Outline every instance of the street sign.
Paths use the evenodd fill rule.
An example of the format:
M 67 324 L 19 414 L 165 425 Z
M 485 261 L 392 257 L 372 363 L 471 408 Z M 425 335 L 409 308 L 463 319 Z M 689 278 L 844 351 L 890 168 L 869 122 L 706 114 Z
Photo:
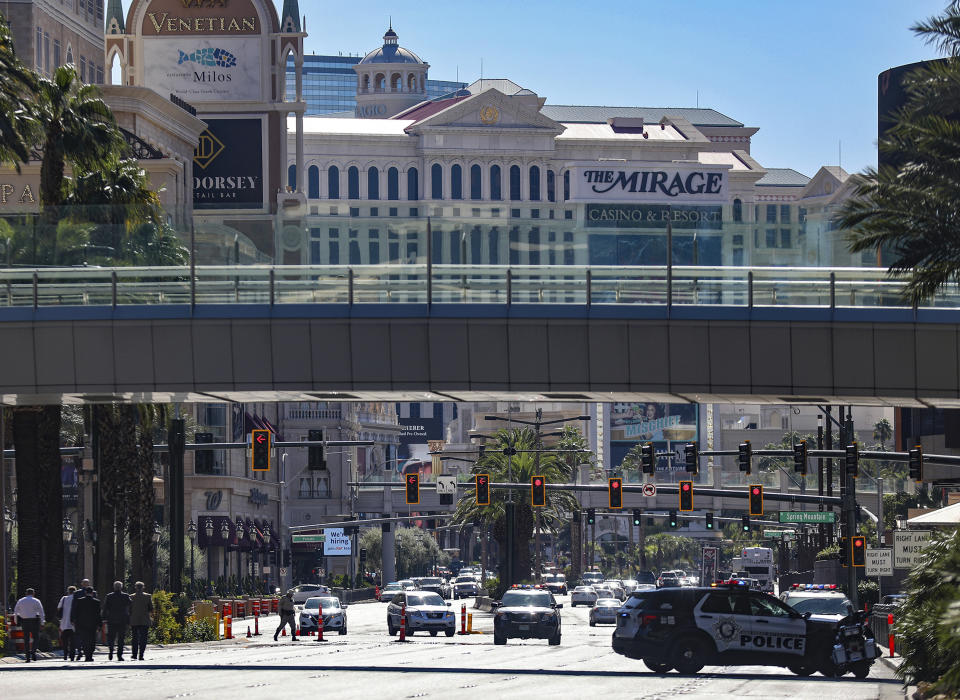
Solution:
M 833 511 L 779 511 L 779 523 L 815 524 L 836 522 L 836 513 Z
M 890 548 L 873 548 L 867 547 L 865 554 L 866 558 L 865 565 L 865 575 L 870 576 L 893 576 L 893 550 Z
M 438 495 L 452 495 L 456 493 L 456 486 L 457 480 L 455 476 L 437 476 L 436 491 Z
M 282 566 L 279 570 L 279 576 L 284 578 L 287 574 L 287 568 L 283 567 Z
M 292 543 L 325 543 L 325 534 L 292 534 Z
M 907 530 L 894 531 L 894 548 L 893 552 L 895 568 L 912 568 L 920 563 L 922 550 L 930 540 L 931 531 Z
M 786 539 L 795 534 L 793 530 L 763 530 L 763 538 Z
M 718 549 L 715 547 L 704 547 L 702 551 L 701 585 L 708 585 L 708 582 L 716 581 L 718 557 Z
M 644 483 L 642 490 L 643 495 L 647 497 L 651 497 L 656 495 L 656 488 L 655 484 L 651 483 Z

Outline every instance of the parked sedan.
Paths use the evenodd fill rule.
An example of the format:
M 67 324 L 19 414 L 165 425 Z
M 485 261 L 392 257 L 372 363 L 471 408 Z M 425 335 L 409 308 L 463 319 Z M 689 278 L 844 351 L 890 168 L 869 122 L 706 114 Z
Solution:
M 293 587 L 293 600 L 294 604 L 304 604 L 309 598 L 330 593 L 330 589 L 325 586 L 317 584 L 301 584 Z
M 440 596 L 434 593 L 418 591 L 396 593 L 387 608 L 387 625 L 389 635 L 394 636 L 400 628 L 401 612 L 406 606 L 406 634 L 411 636 L 417 631 L 428 631 L 434 637 L 442 630 L 449 638 L 455 634 L 456 618 L 454 612 L 449 609 L 450 604 L 445 602 Z
M 591 627 L 601 623 L 605 623 L 616 624 L 617 620 L 616 616 L 618 611 L 621 606 L 620 602 L 615 599 L 606 598 L 597 600 L 590 612 L 589 619 L 589 624 Z
M 337 597 L 330 596 L 318 596 L 307 599 L 300 613 L 300 625 L 301 634 L 318 630 L 318 619 L 322 609 L 325 632 L 337 630 L 340 635 L 347 635 L 347 620 L 346 605 L 342 605 Z
M 598 599 L 597 591 L 591 586 L 577 586 L 571 593 L 571 607 L 575 607 L 579 604 L 592 606 Z

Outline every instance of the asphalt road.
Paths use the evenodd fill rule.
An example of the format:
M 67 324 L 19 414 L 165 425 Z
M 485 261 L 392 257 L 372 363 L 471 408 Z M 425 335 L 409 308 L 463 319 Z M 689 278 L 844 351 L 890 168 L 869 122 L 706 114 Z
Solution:
M 276 617 L 263 620 L 261 636 L 214 643 L 148 647 L 145 661 L 108 662 L 105 650 L 98 651 L 94 663 L 66 663 L 51 658 L 31 665 L 20 662 L 0 664 L 0 686 L 5 700 L 42 698 L 60 694 L 73 699 L 121 697 L 150 699 L 195 698 L 279 699 L 326 692 L 339 700 L 347 698 L 505 698 L 558 697 L 661 698 L 678 695 L 695 700 L 740 697 L 840 699 L 904 698 L 900 683 L 884 665 L 875 662 L 869 677 L 863 681 L 847 676 L 840 680 L 819 677 L 800 678 L 783 669 L 768 667 L 706 667 L 699 675 L 653 674 L 641 663 L 614 654 L 610 648 L 611 626 L 588 627 L 588 608 L 570 608 L 567 596 L 562 598 L 563 633 L 560 647 L 550 647 L 545 640 L 510 640 L 506 646 L 494 647 L 491 614 L 472 610 L 472 600 L 466 601 L 474 617 L 474 629 L 485 633 L 449 638 L 419 633 L 402 645 L 386 634 L 386 604 L 372 603 L 351 605 L 348 609 L 348 636 L 329 635 L 323 644 L 308 636 L 296 644 L 288 638 L 271 639 Z M 247 621 L 238 621 L 234 629 L 245 636 Z M 461 600 L 452 604 L 459 617 Z

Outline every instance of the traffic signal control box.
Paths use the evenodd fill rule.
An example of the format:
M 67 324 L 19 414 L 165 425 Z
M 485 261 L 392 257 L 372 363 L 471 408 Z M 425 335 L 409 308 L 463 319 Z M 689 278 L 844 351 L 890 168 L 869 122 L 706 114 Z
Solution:
M 417 473 L 406 474 L 405 480 L 406 504 L 411 505 L 420 504 L 419 491 L 420 475 Z
M 759 484 L 749 485 L 749 514 L 752 516 L 761 516 L 764 514 L 763 499 L 763 486 Z
M 252 463 L 251 467 L 253 471 L 269 471 L 271 464 L 271 431 L 264 429 L 255 429 L 251 431 L 252 457 Z
M 608 479 L 608 500 L 609 508 L 614 509 L 621 509 L 623 501 L 622 486 L 622 479 L 618 477 Z
M 489 474 L 475 474 L 476 486 L 476 504 L 479 506 L 486 506 L 490 505 Z
M 531 478 L 531 502 L 533 507 L 544 507 L 546 504 L 545 489 L 545 478 L 541 475 L 536 475 Z
M 692 481 L 686 480 L 681 480 L 679 483 L 679 507 L 680 511 L 691 511 L 694 509 L 693 504 L 693 496 Z

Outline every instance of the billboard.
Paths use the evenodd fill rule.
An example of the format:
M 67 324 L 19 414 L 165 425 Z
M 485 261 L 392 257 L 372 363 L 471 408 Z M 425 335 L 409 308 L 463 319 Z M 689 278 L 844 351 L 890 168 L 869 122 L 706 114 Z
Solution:
M 193 104 L 212 101 L 237 101 L 258 102 L 262 100 L 260 44 L 248 38 L 184 36 L 175 38 L 157 38 L 144 42 L 144 84 L 163 95 L 173 94 Z
M 264 121 L 261 117 L 243 118 L 203 118 L 208 127 L 201 135 L 194 154 L 194 208 L 198 210 L 238 210 L 265 210 L 264 165 Z
M 612 466 L 618 466 L 629 450 L 639 443 L 654 442 L 655 452 L 674 452 L 674 457 L 657 457 L 657 472 L 680 471 L 684 470 L 683 446 L 686 442 L 698 440 L 699 430 L 699 413 L 697 404 L 631 403 L 615 403 L 611 405 L 609 426 Z
M 344 528 L 324 528 L 324 535 L 323 550 L 324 556 L 349 556 L 351 553 L 351 538 L 344 534 Z
M 399 461 L 410 460 L 431 461 L 429 454 L 429 440 L 442 440 L 444 436 L 442 413 L 442 409 L 437 411 L 440 415 L 428 417 L 403 417 L 397 419 L 401 427 L 399 443 L 398 456 Z
M 722 165 L 693 163 L 689 164 L 666 164 L 661 163 L 626 163 L 613 166 L 607 163 L 574 166 L 570 168 L 571 194 L 570 200 L 576 202 L 626 202 L 681 203 L 724 203 L 729 199 L 727 174 L 730 166 Z

